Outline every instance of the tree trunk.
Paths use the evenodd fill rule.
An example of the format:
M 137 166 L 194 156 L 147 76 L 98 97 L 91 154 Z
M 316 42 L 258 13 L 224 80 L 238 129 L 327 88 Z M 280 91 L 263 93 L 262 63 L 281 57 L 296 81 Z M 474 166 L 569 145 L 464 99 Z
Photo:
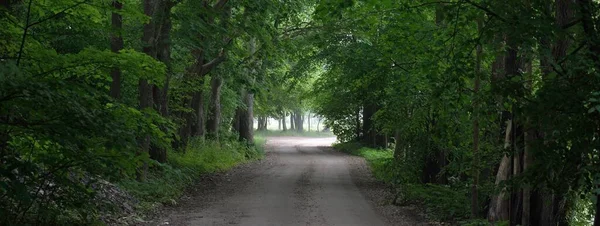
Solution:
M 252 145 L 254 141 L 253 140 L 253 117 L 254 119 L 253 112 L 253 93 L 245 91 L 242 92 L 243 101 L 246 106 L 246 108 L 241 111 L 239 137 L 240 141 L 246 142 L 247 144 Z
M 498 195 L 491 198 L 489 211 L 488 212 L 488 220 L 491 222 L 503 221 L 509 219 L 509 203 L 507 199 L 508 198 L 506 189 L 502 189 Z M 495 184 L 497 188 L 501 182 L 506 181 L 509 177 L 511 173 L 511 159 L 508 155 L 504 155 L 501 161 L 496 177 Z M 510 148 L 511 140 L 512 129 L 513 125 L 512 120 L 508 120 L 505 132 L 504 149 Z
M 152 0 L 143 0 L 143 6 L 144 14 L 152 19 L 152 20 L 143 26 L 143 31 L 142 42 L 144 46 L 143 48 L 143 52 L 151 57 L 156 58 L 155 45 L 153 38 L 155 34 L 155 30 L 154 25 L 155 21 L 153 19 L 155 6 Z M 145 110 L 152 107 L 153 103 L 152 96 L 152 88 L 146 79 L 139 79 L 138 83 L 139 101 L 139 106 L 141 110 Z M 144 137 L 140 138 L 140 145 L 141 147 L 138 153 L 138 155 L 149 152 L 150 144 L 150 135 L 144 135 Z M 147 163 L 144 163 L 141 169 L 138 169 L 137 174 L 137 179 L 140 181 L 144 181 L 145 179 L 147 168 Z
M 193 113 L 189 116 L 193 119 L 190 120 L 191 124 L 191 136 L 198 137 L 203 137 L 205 134 L 205 124 L 204 101 L 204 96 L 202 90 L 197 90 L 199 91 L 194 92 L 192 99 L 192 105 Z
M 476 60 L 475 73 L 473 97 L 473 123 L 472 127 L 473 131 L 473 158 L 472 169 L 473 183 L 471 189 L 471 218 L 476 219 L 479 214 L 478 189 L 479 177 L 479 109 L 479 92 L 481 80 L 481 72 L 482 50 L 483 52 L 481 43 L 478 43 L 476 51 Z M 481 15 L 477 20 L 478 31 L 482 31 L 482 20 Z
M 238 106 L 235 111 L 235 113 L 232 122 L 232 132 L 239 134 L 240 128 L 240 119 L 243 112 L 243 108 L 240 106 Z
M 155 109 L 160 112 L 162 116 L 166 117 L 169 115 L 168 108 L 168 95 L 169 85 L 171 77 L 172 72 L 171 53 L 171 38 L 170 36 L 172 27 L 171 16 L 171 9 L 175 6 L 170 0 L 164 0 L 161 6 L 161 13 L 160 17 L 161 19 L 159 40 L 157 42 L 157 59 L 165 64 L 167 68 L 167 72 L 166 76 L 165 81 L 162 88 L 154 86 L 156 90 L 155 105 Z
M 319 117 L 318 116 L 317 125 L 316 131 L 318 132 L 322 131 L 320 129 L 321 118 Z
M 218 134 L 219 126 L 221 118 L 221 105 L 220 103 L 221 89 L 223 82 L 223 77 L 215 75 L 211 80 L 211 96 L 209 108 L 209 115 L 207 119 L 207 136 L 212 139 L 218 139 L 219 138 Z
M 295 125 L 294 118 L 295 120 L 294 113 L 292 112 L 290 112 L 290 130 L 293 130 L 291 131 L 295 130 Z
M 264 129 L 264 117 L 260 116 L 258 117 L 257 118 L 257 131 L 263 131 Z
M 303 120 L 304 116 L 300 110 L 296 110 L 294 113 L 295 122 L 294 122 L 296 129 L 298 132 L 302 132 L 304 131 L 304 127 L 303 123 L 304 119 Z
M 113 53 L 117 53 L 124 47 L 123 39 L 121 35 L 122 31 L 122 15 L 117 12 L 113 12 L 111 15 L 112 30 L 111 37 L 111 50 Z M 111 70 L 111 74 L 112 80 L 110 88 L 110 96 L 115 99 L 120 99 L 121 93 L 121 72 L 120 68 L 116 67 Z M 122 3 L 117 0 L 113 0 L 112 7 L 117 11 L 121 11 L 123 6 Z
M 309 111 L 307 119 L 308 123 L 308 132 L 312 131 L 311 130 L 311 118 L 310 113 Z
M 283 131 L 287 131 L 286 121 L 286 117 L 285 112 L 282 118 L 281 117 L 282 127 Z
M 401 141 L 401 134 L 400 129 L 396 129 L 394 133 L 394 141 L 395 145 L 394 150 L 394 157 L 396 161 L 400 161 L 404 156 L 403 149 Z
M 157 59 L 165 64 L 167 67 L 165 82 L 162 88 L 155 85 L 152 86 L 153 92 L 154 108 L 164 117 L 168 117 L 168 92 L 170 76 L 171 72 L 172 72 L 171 57 L 170 35 L 172 26 L 171 19 L 171 10 L 174 5 L 168 0 L 160 2 L 159 15 L 158 17 L 160 25 L 158 27 L 161 29 L 156 32 L 159 32 L 156 49 Z M 158 162 L 165 163 L 167 160 L 167 149 L 152 145 L 150 149 L 150 157 Z M 166 131 L 166 128 L 160 128 L 161 130 Z
M 362 127 L 363 143 L 364 143 L 370 147 L 375 147 L 375 132 L 373 126 L 372 116 L 374 115 L 374 106 L 371 104 L 365 104 L 363 108 L 363 118 Z

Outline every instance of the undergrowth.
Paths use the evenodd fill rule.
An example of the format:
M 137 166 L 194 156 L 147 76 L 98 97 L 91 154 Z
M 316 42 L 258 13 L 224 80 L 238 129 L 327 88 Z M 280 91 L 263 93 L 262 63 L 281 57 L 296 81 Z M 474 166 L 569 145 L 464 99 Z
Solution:
M 195 184 L 200 177 L 205 174 L 225 171 L 239 164 L 262 158 L 264 154 L 263 146 L 266 140 L 260 138 L 256 138 L 254 146 L 249 147 L 242 143 L 235 141 L 223 141 L 219 142 L 200 139 L 192 140 L 184 152 L 174 152 L 170 153 L 168 163 L 163 164 L 155 163 L 150 167 L 146 179 L 141 182 L 134 179 L 127 179 L 120 182 L 121 186 L 140 201 L 139 206 L 142 212 L 148 212 L 160 205 L 172 205 L 176 204 L 178 199 L 183 193 L 185 189 Z
M 394 190 L 397 194 L 393 203 L 400 205 L 416 205 L 424 209 L 427 215 L 430 220 L 459 223 L 463 225 L 478 225 L 478 221 L 466 221 L 470 213 L 470 206 L 468 192 L 468 187 L 452 187 L 448 185 L 426 184 L 417 183 L 415 179 L 418 175 L 410 164 L 404 164 L 394 161 L 393 151 L 388 149 L 375 149 L 363 147 L 360 143 L 347 142 L 349 143 L 334 144 L 335 149 L 340 151 L 359 156 L 364 157 L 370 167 L 375 178 L 392 186 Z

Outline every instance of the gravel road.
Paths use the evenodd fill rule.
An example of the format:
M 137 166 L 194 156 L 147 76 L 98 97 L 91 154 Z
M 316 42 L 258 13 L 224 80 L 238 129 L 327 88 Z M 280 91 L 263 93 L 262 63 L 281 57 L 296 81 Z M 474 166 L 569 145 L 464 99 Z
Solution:
M 265 160 L 238 167 L 227 173 L 218 174 L 204 180 L 176 206 L 163 210 L 163 215 L 148 225 L 255 225 L 259 226 L 276 225 L 341 225 L 345 226 L 356 225 L 428 225 L 415 211 L 405 207 L 397 207 L 386 203 L 390 195 L 387 188 L 373 179 L 363 159 L 334 151 L 328 148 L 336 138 L 274 137 L 270 137 L 267 143 L 267 155 Z

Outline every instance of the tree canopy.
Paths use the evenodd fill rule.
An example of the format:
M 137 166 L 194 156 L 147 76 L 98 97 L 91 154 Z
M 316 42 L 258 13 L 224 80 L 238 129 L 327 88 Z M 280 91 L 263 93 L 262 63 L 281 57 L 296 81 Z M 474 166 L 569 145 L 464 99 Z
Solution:
M 4 0 L 0 2 L 0 132 L 0 224 L 60 224 L 69 221 L 71 214 L 83 224 L 94 218 L 94 182 L 101 180 L 116 182 L 127 178 L 143 182 L 158 168 L 171 164 L 169 155 L 185 153 L 196 140 L 209 140 L 215 145 L 236 143 L 252 149 L 255 118 L 260 128 L 266 118 L 290 119 L 291 128 L 302 130 L 307 110 L 319 115 L 342 143 L 357 143 L 367 147 L 393 150 L 393 158 L 384 164 L 392 185 L 400 190 L 398 199 L 408 200 L 410 191 L 436 192 L 440 190 L 457 196 L 447 204 L 460 206 L 441 221 L 496 222 L 521 225 L 600 225 L 600 71 L 600 2 L 591 0 L 457 0 L 443 1 L 421 0 L 253 0 L 52 0 Z

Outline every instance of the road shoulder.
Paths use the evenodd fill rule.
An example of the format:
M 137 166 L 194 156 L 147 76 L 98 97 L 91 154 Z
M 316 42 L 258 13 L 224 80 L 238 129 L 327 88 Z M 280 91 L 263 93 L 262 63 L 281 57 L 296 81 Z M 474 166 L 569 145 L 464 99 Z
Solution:
M 400 206 L 394 205 L 389 201 L 393 199 L 393 195 L 389 186 L 382 182 L 375 179 L 365 159 L 361 157 L 342 153 L 344 155 L 349 166 L 352 179 L 355 184 L 359 189 L 361 193 L 369 202 L 377 213 L 381 215 L 389 225 L 406 226 L 411 226 L 415 225 L 424 226 L 428 226 L 433 224 L 428 223 L 424 216 L 419 215 L 419 211 L 415 208 L 410 206 Z M 329 151 L 335 151 L 331 148 L 325 148 Z

